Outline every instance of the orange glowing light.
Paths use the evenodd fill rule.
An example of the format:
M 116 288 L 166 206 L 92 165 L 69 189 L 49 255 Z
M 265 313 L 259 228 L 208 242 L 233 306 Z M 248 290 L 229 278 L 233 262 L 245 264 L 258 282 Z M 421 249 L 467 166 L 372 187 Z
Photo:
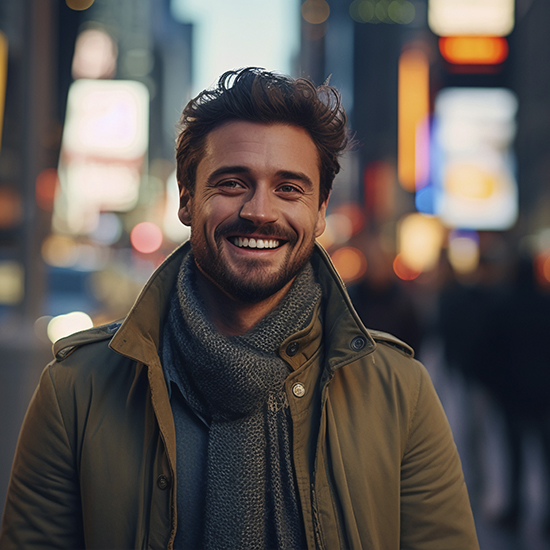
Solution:
M 364 275 L 367 269 L 367 261 L 363 253 L 355 247 L 342 247 L 334 252 L 331 257 L 332 260 L 338 272 L 344 281 L 347 282 L 353 281 L 358 279 Z
M 534 265 L 535 263 L 535 272 L 536 278 L 541 287 L 548 287 L 550 284 L 550 249 L 540 253 L 535 257 Z
M 328 18 L 330 14 L 330 8 L 328 3 L 324 0 L 306 0 L 301 7 L 302 16 L 308 23 L 317 25 L 325 22 Z
M 546 281 L 550 284 L 550 257 L 547 257 L 544 262 L 542 268 L 542 272 Z
M 89 8 L 94 2 L 94 0 L 66 0 L 66 3 L 69 8 L 76 11 L 83 11 Z
M 136 225 L 132 230 L 130 236 L 130 240 L 133 247 L 139 252 L 146 254 L 152 253 L 156 251 L 161 247 L 163 240 L 163 235 L 161 229 L 156 224 L 149 222 L 143 222 Z
M 429 112 L 429 62 L 426 53 L 418 49 L 408 49 L 403 52 L 399 58 L 398 77 L 398 178 L 402 187 L 408 191 L 414 192 L 419 181 L 420 187 L 426 178 L 429 164 L 428 149 L 429 145 L 427 127 Z M 422 165 L 416 165 L 419 161 Z
M 393 262 L 393 269 L 396 275 L 401 279 L 405 281 L 410 281 L 415 279 L 419 276 L 421 272 L 413 269 L 404 262 L 401 254 L 397 254 Z
M 23 205 L 21 196 L 16 190 L 6 186 L 0 186 L 0 229 L 5 229 L 14 227 L 22 221 L 23 213 Z
M 48 211 L 52 211 L 53 209 L 55 197 L 58 190 L 58 175 L 57 170 L 53 168 L 49 168 L 42 171 L 37 177 L 35 184 L 35 193 L 37 205 L 42 209 Z
M 505 61 L 508 56 L 509 49 L 507 40 L 502 37 L 462 36 L 455 37 L 443 37 L 439 38 L 439 49 L 444 59 L 450 63 L 462 65 L 488 65 L 499 64 Z
M 3 122 L 5 101 L 5 96 L 7 81 L 8 59 L 8 41 L 6 35 L 0 31 L 0 149 L 1 147 L 1 143 Z

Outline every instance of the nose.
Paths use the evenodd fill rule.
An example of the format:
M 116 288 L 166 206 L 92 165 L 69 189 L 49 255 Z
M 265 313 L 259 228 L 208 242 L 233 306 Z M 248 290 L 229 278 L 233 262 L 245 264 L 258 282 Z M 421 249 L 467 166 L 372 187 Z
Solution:
M 240 213 L 240 217 L 249 221 L 258 226 L 273 223 L 278 220 L 278 212 L 275 203 L 275 198 L 270 190 L 258 187 L 251 190 L 251 194 L 247 195 L 247 199 L 241 208 Z

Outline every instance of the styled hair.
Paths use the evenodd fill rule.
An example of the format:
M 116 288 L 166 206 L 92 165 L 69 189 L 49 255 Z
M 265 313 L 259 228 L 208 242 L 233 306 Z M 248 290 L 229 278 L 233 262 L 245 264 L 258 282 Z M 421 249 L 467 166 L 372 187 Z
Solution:
M 264 123 L 282 123 L 303 128 L 309 133 L 319 153 L 320 167 L 320 204 L 329 196 L 334 178 L 340 169 L 339 156 L 348 145 L 347 118 L 338 90 L 328 85 L 316 86 L 307 79 L 284 76 L 253 67 L 225 72 L 214 88 L 203 91 L 186 105 L 179 123 L 180 132 L 176 144 L 177 179 L 180 186 L 185 186 L 192 196 L 194 192 L 197 167 L 202 156 L 206 138 L 211 131 L 227 121 L 236 120 Z

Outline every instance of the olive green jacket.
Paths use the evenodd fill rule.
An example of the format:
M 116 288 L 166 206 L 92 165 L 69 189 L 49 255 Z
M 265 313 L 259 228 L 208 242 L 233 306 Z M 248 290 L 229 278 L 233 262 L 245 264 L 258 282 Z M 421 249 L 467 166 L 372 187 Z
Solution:
M 309 548 L 383 550 L 411 549 L 434 550 L 473 550 L 479 548 L 459 457 L 445 416 L 428 375 L 407 345 L 388 335 L 366 330 L 352 307 L 342 283 L 324 250 L 318 246 L 311 261 L 323 290 L 322 303 L 309 326 L 281 343 L 280 354 L 292 370 L 285 384 L 292 416 L 293 458 Z M 80 332 L 55 343 L 55 360 L 46 367 L 28 410 L 17 447 L 0 536 L 0 549 L 153 549 L 172 548 L 176 527 L 176 444 L 174 423 L 165 380 L 157 351 L 162 322 L 183 255 L 190 249 L 184 244 L 152 276 L 124 322 Z

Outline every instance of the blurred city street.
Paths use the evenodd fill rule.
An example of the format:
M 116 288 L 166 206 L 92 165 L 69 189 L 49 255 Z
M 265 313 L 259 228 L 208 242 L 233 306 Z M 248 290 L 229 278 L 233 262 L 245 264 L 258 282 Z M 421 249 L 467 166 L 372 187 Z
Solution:
M 547 481 L 539 442 L 528 433 L 523 450 L 525 457 L 525 469 L 522 473 L 522 497 L 524 505 L 523 511 L 517 530 L 499 520 L 509 497 L 506 480 L 510 470 L 504 439 L 503 421 L 488 395 L 479 388 L 468 387 L 463 378 L 449 370 L 442 361 L 440 343 L 432 341 L 423 360 L 430 373 L 448 417 L 461 458 L 472 505 L 481 549 L 486 550 L 549 550 L 550 538 L 544 536 L 543 523 L 548 504 L 547 495 L 544 488 Z

